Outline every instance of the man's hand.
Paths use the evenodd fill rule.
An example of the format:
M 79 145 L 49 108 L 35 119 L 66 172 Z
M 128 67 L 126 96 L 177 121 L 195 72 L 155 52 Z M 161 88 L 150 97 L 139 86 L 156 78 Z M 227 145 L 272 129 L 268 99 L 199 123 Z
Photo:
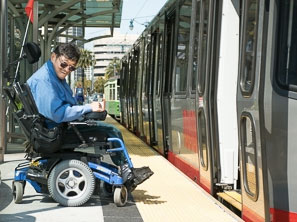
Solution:
M 93 102 L 90 104 L 92 108 L 93 113 L 94 112 L 100 112 L 104 111 L 103 107 L 102 106 L 99 102 Z

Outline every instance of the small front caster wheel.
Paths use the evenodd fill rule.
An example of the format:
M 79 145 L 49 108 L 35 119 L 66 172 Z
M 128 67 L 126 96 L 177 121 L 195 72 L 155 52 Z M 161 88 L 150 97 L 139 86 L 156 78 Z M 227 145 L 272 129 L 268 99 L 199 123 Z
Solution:
M 124 186 L 119 187 L 115 188 L 114 193 L 114 203 L 119 207 L 125 206 L 127 202 L 128 195 L 127 188 Z
M 18 181 L 13 181 L 12 184 L 12 192 L 14 200 L 15 203 L 17 204 L 21 203 L 23 197 L 24 191 L 24 186 L 22 182 Z

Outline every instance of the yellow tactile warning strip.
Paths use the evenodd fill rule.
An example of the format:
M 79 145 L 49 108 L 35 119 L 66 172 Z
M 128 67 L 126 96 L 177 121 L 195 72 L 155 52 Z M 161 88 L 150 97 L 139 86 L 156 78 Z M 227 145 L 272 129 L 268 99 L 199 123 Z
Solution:
M 133 134 L 111 118 L 107 118 L 106 122 L 113 124 L 121 130 L 127 148 L 130 156 L 135 167 L 149 166 L 154 173 L 154 175 L 142 184 L 137 187 L 132 193 L 135 202 L 142 217 L 145 222 L 154 222 L 158 221 L 163 222 L 185 221 L 189 222 L 194 221 L 219 222 L 228 221 L 240 221 L 242 220 L 232 213 L 183 174 L 168 161 L 156 152 Z

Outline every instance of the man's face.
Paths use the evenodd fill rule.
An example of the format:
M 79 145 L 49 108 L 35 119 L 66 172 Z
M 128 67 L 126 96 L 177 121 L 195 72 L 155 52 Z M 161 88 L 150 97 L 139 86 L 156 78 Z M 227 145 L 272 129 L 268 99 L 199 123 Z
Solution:
M 54 68 L 58 78 L 62 80 L 64 80 L 68 74 L 69 75 L 73 70 L 74 72 L 75 68 L 77 62 L 66 58 L 65 56 L 61 56 L 57 57 L 58 56 L 54 53 L 52 53 L 51 58 L 51 60 L 53 64 Z

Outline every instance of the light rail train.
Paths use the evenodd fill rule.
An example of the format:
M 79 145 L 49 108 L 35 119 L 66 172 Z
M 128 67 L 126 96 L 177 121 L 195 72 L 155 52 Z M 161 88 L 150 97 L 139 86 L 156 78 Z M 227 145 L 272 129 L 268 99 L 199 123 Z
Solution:
M 107 110 L 108 114 L 116 119 L 120 119 L 120 109 L 119 92 L 120 84 L 119 86 L 120 79 L 119 81 L 119 76 L 115 76 L 108 79 L 108 80 L 104 85 L 105 109 Z
M 297 63 L 297 0 L 168 0 L 164 6 L 121 61 L 121 86 L 120 91 L 121 113 L 121 123 L 149 144 L 208 192 L 230 207 L 246 221 L 297 221 Z

